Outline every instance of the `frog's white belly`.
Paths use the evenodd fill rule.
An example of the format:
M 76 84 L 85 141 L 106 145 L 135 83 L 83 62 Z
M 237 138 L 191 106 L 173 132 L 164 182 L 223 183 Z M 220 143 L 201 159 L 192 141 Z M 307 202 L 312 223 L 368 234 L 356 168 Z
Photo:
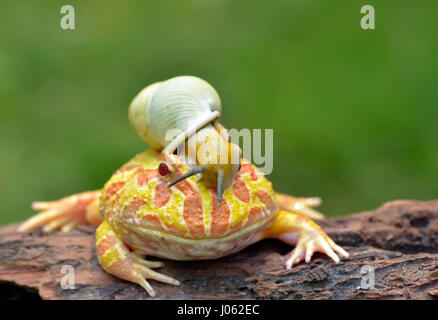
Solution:
M 222 257 L 237 252 L 258 241 L 262 238 L 262 234 L 271 226 L 276 216 L 274 213 L 253 224 L 223 237 L 213 238 L 191 239 L 136 225 L 124 225 L 126 231 L 123 241 L 135 251 L 141 254 L 175 260 L 191 260 L 214 259 Z

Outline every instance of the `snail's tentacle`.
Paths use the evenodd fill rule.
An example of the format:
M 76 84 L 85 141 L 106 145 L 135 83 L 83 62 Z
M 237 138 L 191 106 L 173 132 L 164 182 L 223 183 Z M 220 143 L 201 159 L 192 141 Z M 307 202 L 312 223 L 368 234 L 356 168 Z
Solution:
M 187 178 L 200 173 L 204 172 L 206 169 L 205 167 L 199 166 L 187 172 L 174 180 L 167 185 L 168 189 L 169 188 L 178 183 L 179 182 L 180 182 Z
M 224 179 L 224 173 L 222 169 L 219 169 L 217 173 L 217 202 L 220 207 L 220 205 L 222 201 L 222 199 L 224 188 L 223 189 Z

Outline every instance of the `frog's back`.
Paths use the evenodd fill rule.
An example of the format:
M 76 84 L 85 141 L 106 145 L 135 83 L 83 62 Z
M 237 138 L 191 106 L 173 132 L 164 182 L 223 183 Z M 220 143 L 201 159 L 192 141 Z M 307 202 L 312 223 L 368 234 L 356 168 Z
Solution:
M 235 252 L 260 239 L 261 234 L 270 226 L 277 212 L 271 184 L 258 169 L 243 159 L 241 169 L 230 187 L 224 192 L 222 205 L 217 205 L 215 188 L 207 188 L 201 183 L 197 182 L 198 177 L 190 177 L 170 188 L 166 185 L 174 178 L 188 170 L 177 155 L 164 156 L 151 149 L 138 155 L 115 173 L 104 187 L 101 200 L 101 213 L 114 227 L 125 242 L 137 251 L 156 256 L 180 260 L 195 259 L 211 259 Z M 173 175 L 161 176 L 158 169 L 163 160 L 175 169 Z

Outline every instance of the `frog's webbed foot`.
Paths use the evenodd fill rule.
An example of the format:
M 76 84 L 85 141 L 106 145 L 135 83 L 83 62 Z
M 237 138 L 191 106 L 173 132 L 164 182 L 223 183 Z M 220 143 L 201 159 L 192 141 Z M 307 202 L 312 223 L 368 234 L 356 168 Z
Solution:
M 304 260 L 307 264 L 310 262 L 312 255 L 316 252 L 324 253 L 337 263 L 341 262 L 338 254 L 346 259 L 350 255 L 341 247 L 336 244 L 319 226 L 309 219 L 294 213 L 285 211 L 280 211 L 276 220 L 274 223 L 264 236 L 267 237 L 276 238 L 291 245 L 295 245 L 295 249 L 292 252 L 286 263 L 286 268 L 289 269 L 294 265 Z
M 158 268 L 164 265 L 161 261 L 148 261 L 142 258 L 142 256 L 129 250 L 117 235 L 109 223 L 105 219 L 96 231 L 96 248 L 99 261 L 105 271 L 112 275 L 125 280 L 136 283 L 143 287 L 151 297 L 155 297 L 155 291 L 146 279 L 151 279 L 173 285 L 180 285 L 178 280 L 151 270 L 153 268 Z
M 27 232 L 39 227 L 43 226 L 43 231 L 50 232 L 59 229 L 66 232 L 80 225 L 87 225 L 89 224 L 96 225 L 100 223 L 99 204 L 100 191 L 90 191 L 66 197 L 56 201 L 40 202 L 36 202 L 32 203 L 33 210 L 42 211 L 24 222 L 19 226 L 19 231 Z
M 278 205 L 279 209 L 285 211 L 294 212 L 307 217 L 311 219 L 321 220 L 325 218 L 323 214 L 312 208 L 318 207 L 322 203 L 321 198 L 317 197 L 311 197 L 307 198 L 299 197 L 295 197 L 284 194 L 279 193 L 275 193 L 275 199 Z

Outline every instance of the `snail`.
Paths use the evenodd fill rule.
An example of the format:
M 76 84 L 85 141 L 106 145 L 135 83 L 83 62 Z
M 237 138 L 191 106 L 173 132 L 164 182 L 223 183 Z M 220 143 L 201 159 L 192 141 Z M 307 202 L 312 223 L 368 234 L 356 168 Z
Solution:
M 132 101 L 129 108 L 129 119 L 132 126 L 139 136 L 152 147 L 164 153 L 179 153 L 190 170 L 168 184 L 168 188 L 193 175 L 199 174 L 206 186 L 217 188 L 217 202 L 221 203 L 224 190 L 231 184 L 240 167 L 240 159 L 243 151 L 235 144 L 228 142 L 227 130 L 218 122 L 222 109 L 220 97 L 214 88 L 206 81 L 194 76 L 178 76 L 162 82 L 153 83 L 140 91 Z

